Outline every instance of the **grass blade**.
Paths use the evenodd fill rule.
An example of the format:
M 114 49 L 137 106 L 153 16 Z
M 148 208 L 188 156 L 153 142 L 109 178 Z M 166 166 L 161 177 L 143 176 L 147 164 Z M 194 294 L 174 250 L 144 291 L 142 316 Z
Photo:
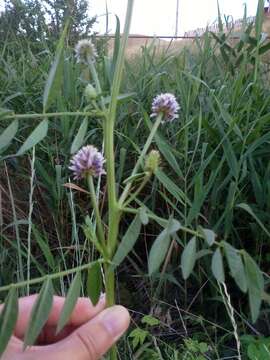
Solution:
M 68 291 L 64 305 L 60 315 L 59 322 L 58 321 L 56 333 L 59 333 L 64 327 L 67 323 L 73 310 L 80 295 L 81 283 L 81 274 L 79 271 L 75 276 L 72 282 Z
M 112 260 L 113 266 L 116 266 L 121 265 L 120 264 L 133 248 L 139 236 L 142 224 L 140 214 L 137 214 L 129 227 L 126 232 Z
M 166 228 L 161 232 L 154 242 L 150 251 L 148 262 L 148 265 L 149 275 L 151 275 L 158 270 L 163 261 L 166 256 L 170 243 L 170 236 L 178 231 L 181 227 L 180 223 L 176 220 L 174 219 L 170 219 L 168 223 Z
M 3 132 L 0 136 L 0 151 L 8 147 L 8 146 L 11 142 L 15 136 L 17 132 L 18 128 L 18 120 L 14 120 Z
M 89 268 L 88 272 L 87 283 L 87 291 L 88 295 L 91 300 L 91 301 L 94 306 L 98 303 L 102 289 L 102 278 L 101 267 L 99 263 L 95 263 L 94 265 Z
M 48 278 L 44 283 L 39 294 L 35 303 L 32 310 L 28 327 L 25 335 L 24 342 L 24 347 L 30 346 L 34 344 L 36 340 L 47 320 L 49 316 L 52 307 L 53 299 L 53 292 L 54 292 L 51 279 Z
M 17 290 L 15 287 L 11 287 L 8 294 L 5 304 L 0 316 L 0 358 L 3 353 L 12 335 L 14 328 L 15 327 L 18 315 L 18 301 Z
M 18 151 L 16 155 L 19 156 L 23 154 L 34 146 L 38 143 L 44 139 L 47 134 L 48 128 L 48 120 L 46 119 L 44 119 L 32 132 L 25 141 Z
M 181 257 L 181 266 L 183 278 L 186 280 L 190 275 L 195 265 L 196 259 L 196 238 L 194 237 L 187 243 L 186 247 L 185 247 Z

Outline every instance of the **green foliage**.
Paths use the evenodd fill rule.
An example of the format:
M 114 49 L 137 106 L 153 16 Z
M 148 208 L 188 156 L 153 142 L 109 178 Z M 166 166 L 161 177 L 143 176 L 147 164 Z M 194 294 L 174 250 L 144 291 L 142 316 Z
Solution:
M 46 322 L 49 316 L 51 310 L 53 299 L 53 292 L 54 292 L 52 283 L 51 279 L 48 278 L 43 284 L 39 294 L 32 309 L 28 326 L 25 334 L 24 341 L 24 347 L 30 346 L 34 344 L 37 338 Z
M 135 328 L 129 335 L 129 337 L 132 338 L 132 343 L 133 349 L 137 348 L 138 346 L 142 346 L 144 343 L 149 333 L 149 332 L 140 328 Z
M 120 243 L 114 256 L 112 260 L 113 265 L 118 267 L 121 263 L 126 257 L 134 247 L 137 240 L 140 234 L 141 226 L 141 220 L 139 215 L 136 215 L 134 219 L 128 228 Z
M 241 340 L 244 346 L 245 352 L 245 354 L 249 360 L 265 360 L 269 359 L 270 353 L 270 340 L 269 338 L 261 337 L 256 337 L 249 335 L 244 335 L 246 336 L 242 336 Z
M 68 321 L 73 310 L 80 295 L 81 285 L 81 274 L 79 271 L 75 276 L 73 280 L 67 293 L 66 299 L 58 321 L 56 332 L 59 333 L 64 327 Z
M 148 264 L 149 274 L 151 275 L 156 271 L 158 270 L 165 257 L 170 244 L 171 238 L 181 227 L 180 223 L 177 221 L 171 218 L 168 222 L 167 226 L 166 227 L 159 235 L 156 239 L 152 246 L 149 256 Z
M 189 338 L 184 340 L 184 344 L 183 348 L 184 352 L 184 358 L 188 360 L 195 360 L 197 359 L 202 360 L 206 359 L 204 355 L 208 352 L 208 345 L 204 342 L 199 342 L 198 340 L 194 340 L 194 339 Z
M 87 293 L 92 302 L 94 306 L 97 304 L 101 294 L 102 288 L 102 278 L 101 267 L 99 263 L 95 263 L 88 271 L 87 284 Z
M 194 236 L 188 243 L 185 248 L 182 254 L 181 261 L 181 265 L 183 277 L 185 279 L 187 279 L 191 273 L 194 267 L 196 260 L 196 239 Z
M 18 313 L 18 299 L 17 290 L 15 287 L 11 287 L 8 294 L 4 307 L 1 312 L 0 319 L 0 356 L 1 356 L 5 349 L 12 335 L 17 321 Z
M 86 0 L 73 1 L 57 0 L 47 0 L 43 1 L 33 0 L 20 0 L 16 1 L 4 0 L 4 11 L 0 16 L 0 30 L 1 40 L 5 36 L 9 39 L 16 38 L 24 41 L 39 42 L 41 43 L 48 40 L 53 42 L 58 39 L 67 20 L 72 18 L 72 25 L 70 31 L 70 38 L 73 43 L 77 41 L 82 36 L 88 36 L 91 29 L 95 21 L 95 17 L 89 18 L 88 11 L 89 5 Z

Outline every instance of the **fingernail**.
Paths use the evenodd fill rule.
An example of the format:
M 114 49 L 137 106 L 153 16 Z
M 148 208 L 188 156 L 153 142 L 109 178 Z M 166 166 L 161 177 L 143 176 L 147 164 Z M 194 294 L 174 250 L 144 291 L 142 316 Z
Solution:
M 116 305 L 104 311 L 104 315 L 102 319 L 103 324 L 104 326 L 114 339 L 118 339 L 125 331 L 128 327 L 130 319 L 128 311 L 122 306 Z

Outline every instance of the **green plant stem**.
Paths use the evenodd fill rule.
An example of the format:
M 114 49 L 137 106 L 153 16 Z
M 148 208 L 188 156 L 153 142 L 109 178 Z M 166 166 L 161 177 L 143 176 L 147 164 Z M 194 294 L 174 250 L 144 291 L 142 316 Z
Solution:
M 138 196 L 150 179 L 151 178 L 151 174 L 149 174 L 151 173 L 147 174 L 144 178 L 142 182 L 136 191 L 132 194 L 131 195 L 124 204 L 123 207 L 127 207 L 127 205 L 131 202 Z
M 6 163 L 4 163 L 5 170 L 7 181 L 8 189 L 10 197 L 12 212 L 13 216 L 13 220 L 16 237 L 18 255 L 18 259 L 19 267 L 17 277 L 20 281 L 24 281 L 23 264 L 21 246 L 21 239 L 16 210 L 13 194 L 12 190 L 9 176 Z
M 152 213 L 147 212 L 147 215 L 149 218 L 154 220 L 163 226 L 166 227 L 168 221 Z M 181 230 L 194 236 L 204 239 L 203 235 L 200 232 L 192 230 L 182 225 L 180 230 Z M 128 208 L 122 207 L 124 208 L 121 208 L 122 211 L 127 213 L 138 214 L 139 210 L 138 209 Z
M 138 171 L 139 167 L 142 163 L 155 135 L 162 120 L 163 116 L 162 114 L 159 114 L 152 128 L 147 140 L 141 153 L 134 167 L 132 172 L 131 177 L 135 175 L 136 175 L 137 171 Z M 130 181 L 126 186 L 124 189 L 119 201 L 120 206 L 122 206 L 127 197 L 129 192 L 132 185 L 132 181 Z
M 20 120 L 21 119 L 34 119 L 43 118 L 68 116 L 104 116 L 104 113 L 100 111 L 94 111 L 90 112 L 62 112 L 46 113 L 42 113 L 22 114 L 14 114 L 5 116 L 1 118 L 1 120 L 12 119 L 16 118 L 16 119 Z
M 106 108 L 103 96 L 102 95 L 102 91 L 98 75 L 96 69 L 96 68 L 91 58 L 88 58 L 88 63 L 90 70 L 92 76 L 96 87 L 97 92 L 100 97 L 101 101 L 101 106 L 103 111 L 106 112 Z
M 105 240 L 104 229 L 103 227 L 101 218 L 99 208 L 97 201 L 95 189 L 93 181 L 93 177 L 90 175 L 88 175 L 87 178 L 88 185 L 90 193 L 92 205 L 93 207 L 96 219 L 97 228 L 98 238 L 101 244 L 104 245 L 105 245 Z
M 16 288 L 20 288 L 25 286 L 32 285 L 44 282 L 48 278 L 52 280 L 55 279 L 62 277 L 81 271 L 91 268 L 94 264 L 98 263 L 102 264 L 106 263 L 104 259 L 99 259 L 99 260 L 89 263 L 70 269 L 60 272 L 54 274 L 50 274 L 27 281 L 23 281 L 15 283 L 12 283 L 8 285 L 0 287 L 0 292 L 7 291 L 12 287 Z
M 117 101 L 120 89 L 125 57 L 125 51 L 128 39 L 134 1 L 135 0 L 128 0 L 125 25 L 120 50 L 117 59 L 113 81 L 112 85 L 111 100 L 107 116 L 104 121 L 104 140 L 107 176 L 108 200 L 108 213 L 109 211 L 108 228 L 107 247 L 110 258 L 111 259 L 114 253 L 117 243 L 118 234 L 121 215 L 116 195 L 115 167 L 114 150 L 114 130 L 117 106 Z M 115 277 L 114 272 L 107 267 L 105 267 L 106 293 L 108 306 L 115 304 Z M 117 350 L 115 346 L 110 350 L 110 360 L 117 360 Z

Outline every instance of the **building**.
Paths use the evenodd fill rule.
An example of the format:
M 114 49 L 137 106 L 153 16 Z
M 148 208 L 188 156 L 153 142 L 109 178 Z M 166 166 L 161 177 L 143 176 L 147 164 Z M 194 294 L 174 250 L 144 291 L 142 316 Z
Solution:
M 270 16 L 270 0 L 266 0 L 264 4 L 264 13 L 268 16 Z

